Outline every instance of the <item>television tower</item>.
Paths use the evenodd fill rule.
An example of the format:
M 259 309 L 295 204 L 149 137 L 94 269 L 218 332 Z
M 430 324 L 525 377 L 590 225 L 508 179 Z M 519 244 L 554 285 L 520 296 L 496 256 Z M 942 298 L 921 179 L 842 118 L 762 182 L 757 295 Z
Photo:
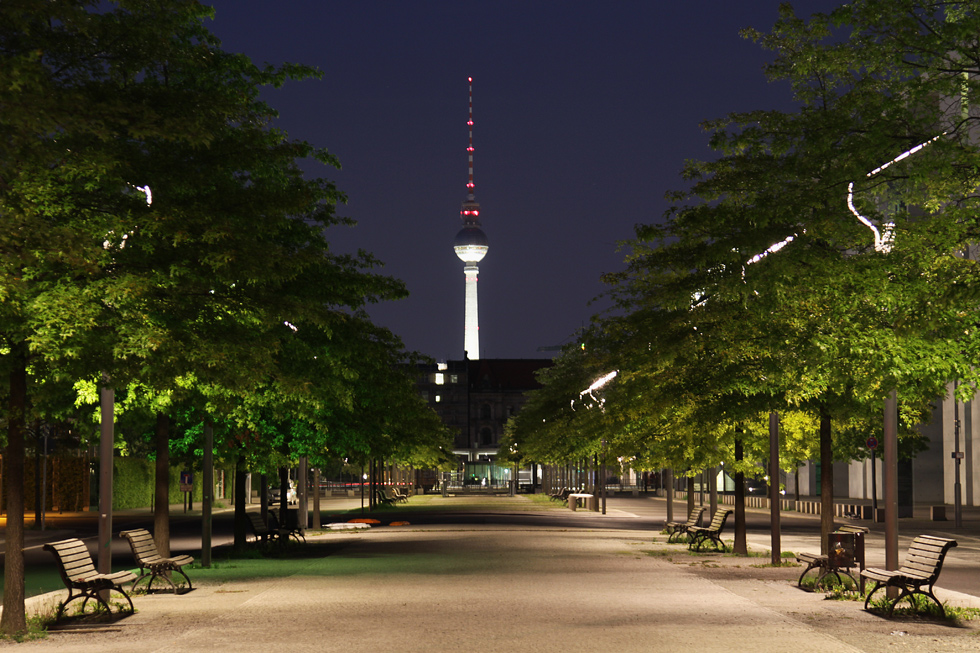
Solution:
M 468 161 L 468 177 L 466 198 L 463 202 L 460 214 L 463 226 L 456 236 L 454 242 L 455 254 L 464 262 L 465 292 L 464 348 L 466 357 L 473 360 L 479 359 L 479 332 L 477 287 L 478 273 L 478 264 L 485 256 L 488 250 L 488 240 L 481 228 L 479 204 L 475 200 L 473 166 L 473 126 L 472 77 L 469 77 L 469 116 L 467 124 L 469 128 Z

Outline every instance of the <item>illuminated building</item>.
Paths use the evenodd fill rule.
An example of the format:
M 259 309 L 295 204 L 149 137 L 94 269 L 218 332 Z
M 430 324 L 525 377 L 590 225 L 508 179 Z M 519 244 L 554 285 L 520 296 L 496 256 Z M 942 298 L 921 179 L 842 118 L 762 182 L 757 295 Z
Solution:
M 454 476 L 462 483 L 486 477 L 494 484 L 510 477 L 509 466 L 499 467 L 492 465 L 497 458 L 506 422 L 522 408 L 527 399 L 526 392 L 542 387 L 535 376 L 538 371 L 553 364 L 551 359 L 484 359 L 476 360 L 451 360 L 434 364 L 420 364 L 417 368 L 417 386 L 423 398 L 455 434 L 453 452 L 459 465 Z
M 465 288 L 464 347 L 465 357 L 475 360 L 480 358 L 479 345 L 479 330 L 477 285 L 479 269 L 477 264 L 483 259 L 488 250 L 488 240 L 481 228 L 479 203 L 475 202 L 473 164 L 474 153 L 473 140 L 472 76 L 469 80 L 469 116 L 467 124 L 469 128 L 467 193 L 460 212 L 463 227 L 456 236 L 454 242 L 455 253 L 464 263 Z

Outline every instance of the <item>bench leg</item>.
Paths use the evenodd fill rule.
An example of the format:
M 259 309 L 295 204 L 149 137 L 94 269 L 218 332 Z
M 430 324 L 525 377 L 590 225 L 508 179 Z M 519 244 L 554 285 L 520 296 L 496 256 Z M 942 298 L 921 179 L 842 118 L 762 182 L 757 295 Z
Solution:
M 802 587 L 802 581 L 806 575 L 808 573 L 812 570 L 821 566 L 821 565 L 814 563 L 810 563 L 806 568 L 801 574 L 798 580 L 798 587 Z M 818 574 L 814 587 L 816 587 L 816 584 L 822 576 Z
M 871 590 L 866 596 L 864 604 L 864 609 L 867 610 L 872 597 L 879 589 L 883 586 L 881 582 L 876 580 L 874 586 Z

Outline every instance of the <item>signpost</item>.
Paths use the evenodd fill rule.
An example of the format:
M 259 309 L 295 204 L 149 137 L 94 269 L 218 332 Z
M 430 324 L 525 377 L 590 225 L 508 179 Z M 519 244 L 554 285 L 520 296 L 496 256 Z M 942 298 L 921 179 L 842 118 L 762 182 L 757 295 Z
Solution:
M 180 487 L 180 491 L 184 493 L 184 512 L 186 513 L 188 509 L 188 495 L 192 492 L 193 484 L 193 473 L 185 470 L 180 473 L 180 478 L 179 483 Z M 192 502 L 191 504 L 191 510 L 192 508 Z

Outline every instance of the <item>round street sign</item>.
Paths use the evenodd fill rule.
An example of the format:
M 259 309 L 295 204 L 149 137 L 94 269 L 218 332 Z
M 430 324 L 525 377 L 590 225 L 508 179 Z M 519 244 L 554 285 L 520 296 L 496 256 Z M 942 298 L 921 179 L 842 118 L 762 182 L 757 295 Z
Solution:
M 873 449 L 877 448 L 878 442 L 876 438 L 872 436 L 868 438 L 866 443 L 868 448 Z

